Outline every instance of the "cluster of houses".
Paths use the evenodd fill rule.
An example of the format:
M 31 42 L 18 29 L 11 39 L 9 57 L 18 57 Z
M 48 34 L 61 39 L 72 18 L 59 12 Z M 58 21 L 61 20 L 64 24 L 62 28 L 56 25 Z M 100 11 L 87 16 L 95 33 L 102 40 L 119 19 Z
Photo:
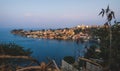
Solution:
M 22 30 L 12 30 L 12 33 L 15 34 L 28 37 L 35 38 L 51 39 L 55 39 L 66 40 L 73 40 L 78 38 L 89 39 L 90 37 L 91 36 L 87 33 L 83 33 L 82 30 L 83 30 L 86 28 L 88 28 L 88 26 L 82 26 L 84 25 L 80 26 L 79 26 L 72 28 L 57 29 L 53 30 L 49 29 L 50 30 L 33 30 L 27 31 L 20 29 Z M 77 33 L 76 34 L 75 30 L 80 30 L 82 31 L 80 31 Z
M 30 31 L 25 33 L 26 36 L 27 34 L 27 37 L 38 38 L 51 39 L 61 39 L 66 40 L 67 39 L 71 39 L 71 38 L 75 33 L 74 34 L 74 30 L 69 29 L 69 30 L 64 29 L 60 29 L 58 30 L 50 30 L 40 31 L 42 30 L 38 31 L 34 31 L 30 32 Z

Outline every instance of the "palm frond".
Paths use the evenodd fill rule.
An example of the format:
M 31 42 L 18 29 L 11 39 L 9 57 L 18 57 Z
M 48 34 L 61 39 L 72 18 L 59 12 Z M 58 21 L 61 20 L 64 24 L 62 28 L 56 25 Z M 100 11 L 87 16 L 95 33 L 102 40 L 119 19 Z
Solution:
M 107 14 L 110 10 L 109 7 L 109 6 L 108 4 L 106 11 Z
M 108 21 L 111 21 L 112 19 L 112 14 L 110 13 L 107 17 Z
M 102 10 L 103 14 L 102 12 L 102 18 L 104 16 L 105 10 L 103 8 Z
M 100 16 L 103 12 L 102 11 L 99 13 Z
M 104 16 L 104 12 L 105 12 L 103 8 L 102 11 L 98 14 L 101 15 L 102 13 L 102 18 Z
M 115 16 L 113 11 L 111 11 L 111 13 L 114 19 L 115 19 Z

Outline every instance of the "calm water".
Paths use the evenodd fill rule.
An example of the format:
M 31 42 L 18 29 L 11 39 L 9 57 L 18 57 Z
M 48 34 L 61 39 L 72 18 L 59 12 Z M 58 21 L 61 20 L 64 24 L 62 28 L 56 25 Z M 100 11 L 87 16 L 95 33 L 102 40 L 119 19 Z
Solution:
M 61 60 L 64 56 L 75 56 L 75 51 L 76 47 L 79 47 L 81 50 L 84 49 L 82 44 L 78 46 L 79 45 L 77 45 L 72 41 L 62 41 L 56 40 L 40 39 L 36 39 L 23 37 L 14 35 L 9 32 L 13 29 L 0 29 L 0 43 L 6 43 L 13 42 L 17 44 L 26 48 L 31 48 L 31 49 L 33 52 L 32 57 L 33 57 L 39 60 L 40 61 L 47 61 L 46 57 L 49 57 L 56 60 L 59 64 Z

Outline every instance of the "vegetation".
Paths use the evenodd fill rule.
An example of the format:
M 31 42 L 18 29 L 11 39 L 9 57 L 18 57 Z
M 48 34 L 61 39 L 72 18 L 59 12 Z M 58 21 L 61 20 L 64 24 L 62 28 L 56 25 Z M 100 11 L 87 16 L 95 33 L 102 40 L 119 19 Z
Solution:
M 102 10 L 99 15 L 102 15 L 102 18 L 106 13 L 107 19 L 107 21 L 104 25 L 104 27 L 94 29 L 94 32 L 93 30 L 92 35 L 96 37 L 97 36 L 100 40 L 100 45 L 99 43 L 100 47 L 100 51 L 102 52 L 96 53 L 95 51 L 95 47 L 93 46 L 89 48 L 85 56 L 87 58 L 102 58 L 103 60 L 102 66 L 103 66 L 105 70 L 110 71 L 108 70 L 115 71 L 119 71 L 120 69 L 120 63 L 119 65 L 120 61 L 120 23 L 115 20 L 114 24 L 115 25 L 111 25 L 111 22 L 113 18 L 115 19 L 115 17 L 114 12 L 109 9 L 109 5 L 107 8 L 108 9 L 102 9 Z
M 113 70 L 116 69 L 120 68 L 120 63 L 119 65 L 120 61 L 120 46 L 119 48 L 120 44 L 119 45 L 120 41 L 120 24 L 117 24 L 117 23 L 111 27 L 112 35 L 112 41 L 111 45 L 112 43 L 111 47 L 111 51 L 109 47 L 110 43 L 109 44 L 110 38 L 109 40 L 110 36 L 109 34 L 110 30 L 109 32 L 108 28 L 104 27 L 102 28 L 96 29 L 96 32 L 95 30 L 93 34 L 95 35 L 93 36 L 98 36 L 100 38 L 101 42 L 99 45 L 100 45 L 100 49 L 101 51 L 99 55 L 99 57 L 103 59 L 104 60 L 103 65 L 104 66 L 108 66 L 109 65 L 109 61 L 111 58 L 111 64 L 110 65 L 111 69 L 113 69 L 112 71 L 116 71 L 118 70 Z M 89 54 L 88 58 L 90 56 L 91 58 L 91 54 L 93 57 L 94 51 L 93 53 L 93 49 L 89 49 L 87 54 Z M 109 56 L 110 54 L 111 52 L 111 57 Z
M 8 43 L 10 44 L 0 44 L 0 55 L 8 55 L 19 56 L 17 55 L 24 56 L 31 56 L 29 55 L 33 52 L 29 49 L 26 49 L 26 50 L 22 47 L 13 43 Z
M 26 51 L 24 48 L 13 43 L 6 44 L 4 43 L 5 44 L 0 43 L 0 70 L 5 71 L 5 70 L 9 71 L 10 70 L 15 71 L 15 67 L 18 65 L 21 65 L 22 62 L 23 64 L 22 65 L 26 64 L 30 62 L 28 61 L 26 60 L 33 60 L 33 61 L 35 60 L 29 57 L 32 52 L 30 49 L 26 49 Z M 6 68 L 6 67 L 10 67 L 11 68 Z
M 78 29 L 76 29 L 74 30 L 75 34 L 80 34 L 78 33 L 82 32 L 82 29 L 80 28 Z
M 99 47 L 100 45 L 100 52 L 96 52 L 96 46 L 93 45 L 91 46 L 90 47 L 87 51 L 87 54 L 86 52 L 85 57 L 89 59 L 90 58 L 101 59 L 99 58 L 103 59 L 103 61 L 102 65 L 105 69 L 107 67 L 108 69 L 106 70 L 111 69 L 111 71 L 116 71 L 120 70 L 120 63 L 119 65 L 120 61 L 120 23 L 117 23 L 111 26 L 111 28 L 112 34 L 111 32 L 112 36 L 112 38 L 111 42 L 112 40 L 111 47 L 111 51 L 110 48 L 110 42 L 109 44 L 110 39 L 109 39 L 110 37 L 109 32 L 110 34 L 109 28 L 108 28 L 105 26 L 100 28 L 93 31 L 92 34 L 93 36 L 97 36 L 100 40 Z M 110 58 L 110 54 L 111 52 L 111 56 Z M 108 62 L 111 61 L 111 63 Z
M 112 47 L 112 27 L 111 29 L 112 25 L 111 22 L 113 19 L 114 18 L 115 20 L 114 10 L 113 12 L 110 8 L 109 10 L 109 4 L 107 8 L 108 9 L 102 9 L 102 10 L 99 14 L 100 16 L 101 14 L 103 18 L 104 15 L 106 15 L 107 21 L 104 25 L 108 26 L 109 32 L 109 65 L 111 65 L 111 61 L 112 55 L 111 56 L 112 49 L 111 51 Z M 115 22 L 116 24 L 116 19 Z
M 92 58 L 99 59 L 100 58 L 99 54 L 100 56 L 100 52 L 97 52 L 96 49 L 99 48 L 95 45 L 91 45 L 89 49 L 87 49 L 87 53 L 85 54 L 85 58 Z
M 44 62 L 38 63 L 40 62 L 35 59 L 31 57 L 30 56 L 31 52 L 32 53 L 30 49 L 24 49 L 24 48 L 13 43 L 8 43 L 10 44 L 0 44 L 0 71 L 60 71 L 54 60 L 49 60 L 51 61 L 47 64 Z
M 65 58 L 64 56 L 64 59 L 67 63 L 72 64 L 76 61 L 75 60 L 74 57 L 70 56 L 66 56 Z
M 106 65 L 108 65 L 110 70 L 113 71 L 118 71 L 120 67 L 119 61 L 120 57 L 120 52 L 119 43 L 117 42 L 120 42 L 120 28 L 119 30 L 120 26 L 119 23 L 116 22 L 116 20 L 114 21 L 115 25 L 111 25 L 111 21 L 112 21 L 114 17 L 115 20 L 115 16 L 113 11 L 109 9 L 109 5 L 107 8 L 108 9 L 102 9 L 102 10 L 99 15 L 102 14 L 103 17 L 105 13 L 107 17 L 107 22 L 104 24 L 107 25 L 109 30 L 107 31 L 102 31 L 105 32 L 103 33 L 108 32 L 104 37 L 102 33 L 102 35 L 99 35 L 99 37 L 103 37 L 101 43 L 102 47 L 101 45 L 101 50 L 103 50 L 101 55 L 102 57 L 103 59 L 104 57 L 105 62 L 109 64 Z M 109 40 L 109 44 L 108 42 Z M 104 42 L 105 41 L 107 42 Z

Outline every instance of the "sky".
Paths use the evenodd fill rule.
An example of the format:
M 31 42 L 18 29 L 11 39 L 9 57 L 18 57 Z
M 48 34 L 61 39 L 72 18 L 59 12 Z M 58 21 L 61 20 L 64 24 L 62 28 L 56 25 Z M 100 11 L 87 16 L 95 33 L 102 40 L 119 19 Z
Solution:
M 98 15 L 102 8 L 106 8 L 109 4 L 111 10 L 115 11 L 115 16 L 116 14 L 117 21 L 120 21 L 120 5 L 119 7 L 120 0 L 0 0 L 0 28 L 43 28 L 59 28 L 72 27 L 83 24 L 86 25 L 101 25 L 107 20 Z

